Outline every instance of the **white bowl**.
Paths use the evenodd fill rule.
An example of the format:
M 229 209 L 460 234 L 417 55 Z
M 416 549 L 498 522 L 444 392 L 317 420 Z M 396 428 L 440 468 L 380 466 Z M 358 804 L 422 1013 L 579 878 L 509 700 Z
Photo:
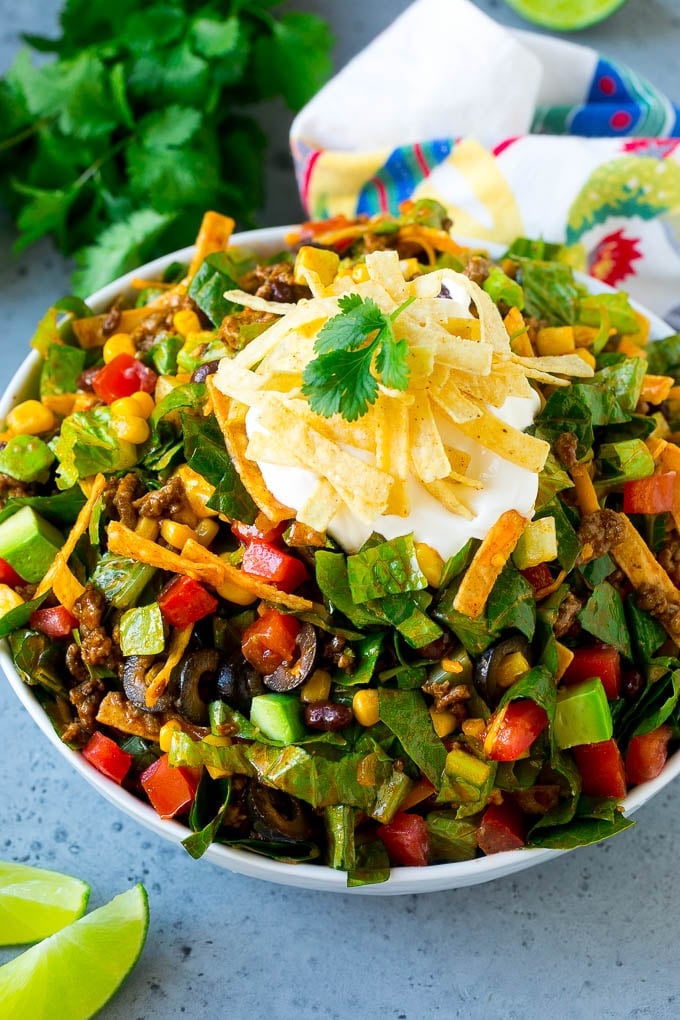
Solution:
M 393 868 L 388 882 L 347 889 L 345 873 L 320 865 L 282 863 L 248 852 L 213 843 L 204 856 L 215 864 L 243 875 L 301 888 L 358 895 L 397 895 L 453 889 L 490 881 L 550 860 L 566 851 L 543 849 L 528 849 L 500 853 L 463 862 L 417 867 Z M 106 799 L 123 812 L 161 836 L 177 844 L 189 834 L 187 827 L 174 820 L 161 820 L 153 808 L 105 777 L 87 763 L 80 753 L 71 749 L 61 741 L 30 687 L 21 680 L 10 656 L 6 641 L 0 643 L 0 663 L 12 688 L 30 716 L 70 765 Z M 95 312 L 103 311 L 119 294 L 127 289 L 133 277 L 158 278 L 172 261 L 190 261 L 194 248 L 188 247 L 144 265 L 95 293 L 88 301 Z M 37 377 L 41 357 L 33 350 L 16 372 L 0 402 L 0 417 L 5 417 L 13 404 L 29 395 Z M 635 788 L 624 801 L 625 814 L 630 815 L 656 794 L 680 773 L 680 754 L 679 750 L 670 758 L 660 776 Z M 271 254 L 285 247 L 285 237 L 294 227 L 277 227 L 233 235 L 233 243 L 248 246 L 263 254 Z M 657 317 L 647 312 L 652 324 L 652 338 L 658 339 L 669 334 L 669 327 Z M 589 278 L 588 285 L 592 291 L 607 291 L 611 289 Z M 479 244 L 494 253 L 494 245 Z

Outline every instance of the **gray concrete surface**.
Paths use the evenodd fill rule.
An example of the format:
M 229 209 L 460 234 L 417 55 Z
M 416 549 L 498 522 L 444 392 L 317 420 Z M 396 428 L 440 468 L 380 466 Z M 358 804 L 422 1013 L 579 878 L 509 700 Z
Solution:
M 141 879 L 150 891 L 151 926 L 144 956 L 116 998 L 100 1014 L 107 1020 L 169 1020 L 179 1017 L 287 1020 L 470 1018 L 673 1018 L 680 1015 L 680 977 L 677 964 L 677 918 L 680 908 L 676 861 L 680 842 L 680 786 L 675 783 L 638 814 L 638 824 L 609 843 L 580 851 L 514 877 L 471 889 L 393 899 L 366 899 L 297 891 L 242 878 L 198 861 L 142 829 L 102 800 L 69 769 L 0 681 L 0 857 L 76 873 L 91 883 L 94 907 Z M 45 308 L 68 288 L 68 266 L 45 244 L 16 260 L 10 258 L 11 232 L 6 223 L 0 229 L 0 387 L 23 358 L 30 333 Z M 680 4 L 675 0 L 632 0 L 605 24 L 575 37 L 635 66 L 679 100 L 680 86 L 676 53 L 680 42 Z M 404 0 L 301 0 L 295 5 L 320 12 L 333 23 L 338 67 L 408 4 Z M 285 148 L 287 116 L 276 110 L 268 114 L 273 136 L 270 160 L 270 199 L 262 222 L 287 222 L 300 215 Z M 58 5 L 54 0 L 0 0 L 0 72 L 6 68 L 18 45 L 18 31 L 50 32 Z M 480 0 L 479 6 L 505 24 L 523 25 L 501 0 Z

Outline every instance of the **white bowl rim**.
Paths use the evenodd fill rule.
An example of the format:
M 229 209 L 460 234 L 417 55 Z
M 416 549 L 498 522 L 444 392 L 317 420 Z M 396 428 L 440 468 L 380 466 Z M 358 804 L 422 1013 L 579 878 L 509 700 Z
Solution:
M 449 890 L 486 882 L 529 868 L 571 851 L 540 848 L 509 851 L 461 862 L 392 868 L 388 882 L 347 888 L 345 873 L 319 864 L 288 864 L 214 842 L 202 857 L 237 874 L 304 889 L 360 895 L 398 895 Z M 140 824 L 177 845 L 189 834 L 188 827 L 174 820 L 162 820 L 151 806 L 108 779 L 87 763 L 81 754 L 62 742 L 29 685 L 22 681 L 11 658 L 7 643 L 4 639 L 0 644 L 0 663 L 11 687 L 32 719 L 71 766 L 110 803 Z M 190 260 L 195 247 L 188 246 L 154 260 L 124 275 L 88 298 L 88 304 L 96 311 L 101 310 L 128 288 L 134 278 L 157 278 L 171 262 Z M 680 774 L 680 753 L 679 749 L 669 759 L 662 773 L 655 779 L 635 787 L 623 802 L 625 816 L 630 816 Z M 231 244 L 252 247 L 271 254 L 285 247 L 285 238 L 296 226 L 288 225 L 233 234 Z M 4 417 L 28 384 L 40 361 L 38 353 L 32 350 L 16 371 L 0 400 L 0 417 Z M 643 309 L 650 318 L 655 339 L 668 335 L 670 328 L 658 317 Z M 498 245 L 476 240 L 470 242 L 495 254 L 501 250 Z M 588 286 L 595 291 L 609 291 L 613 288 L 587 277 Z

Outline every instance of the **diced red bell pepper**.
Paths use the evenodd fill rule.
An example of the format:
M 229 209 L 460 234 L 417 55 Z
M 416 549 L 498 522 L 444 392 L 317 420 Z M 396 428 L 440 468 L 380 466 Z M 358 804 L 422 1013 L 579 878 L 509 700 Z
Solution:
M 186 576 L 176 576 L 163 590 L 158 599 L 159 606 L 164 617 L 169 625 L 181 628 L 186 627 L 215 612 L 219 601 L 199 582 Z
M 289 593 L 294 592 L 309 576 L 307 569 L 301 560 L 270 543 L 258 540 L 253 540 L 247 546 L 244 553 L 242 563 L 242 570 L 246 573 L 266 579 L 280 590 Z
M 623 758 L 616 742 L 613 738 L 602 742 L 575 746 L 572 751 L 581 776 L 583 794 L 594 797 L 609 797 L 621 800 L 626 796 L 627 787 Z
M 655 778 L 660 774 L 666 763 L 668 756 L 668 745 L 673 733 L 672 727 L 668 725 L 662 725 L 647 733 L 634 736 L 629 743 L 625 758 L 625 771 L 629 785 L 637 785 Z
M 81 752 L 83 757 L 96 769 L 108 778 L 120 785 L 126 777 L 133 760 L 133 756 L 121 749 L 114 740 L 97 731 L 91 737 Z
M 43 633 L 52 638 L 64 638 L 69 637 L 74 629 L 78 627 L 78 620 L 64 605 L 59 606 L 38 608 L 31 613 L 29 620 L 30 627 Z
M 238 521 L 234 521 L 231 525 L 232 532 L 244 545 L 248 545 L 251 541 L 258 540 L 273 544 L 278 542 L 286 529 L 287 523 L 284 521 L 262 530 L 254 524 L 248 525 Z
M 154 808 L 162 819 L 171 818 L 186 811 L 193 803 L 201 776 L 201 769 L 181 766 L 173 768 L 169 763 L 168 754 L 164 754 L 149 766 L 141 775 L 140 782 Z
M 674 493 L 676 477 L 676 473 L 673 471 L 651 475 L 647 477 L 626 482 L 623 491 L 623 511 L 627 514 L 656 514 L 670 511 L 674 509 Z
M 547 714 L 541 706 L 529 699 L 518 699 L 509 703 L 492 716 L 488 726 L 484 744 L 484 751 L 487 758 L 493 761 L 514 761 L 523 756 L 548 724 Z
M 522 811 L 511 800 L 505 800 L 500 804 L 490 804 L 485 811 L 476 832 L 477 845 L 486 855 L 520 849 L 526 844 L 527 820 Z
M 561 683 L 567 686 L 573 685 L 594 677 L 600 677 L 608 700 L 614 700 L 619 697 L 621 686 L 621 664 L 619 651 L 611 645 L 599 644 L 591 647 L 580 647 L 573 650 L 575 656 L 564 673 Z
M 296 654 L 296 640 L 302 624 L 293 616 L 281 613 L 274 609 L 269 609 L 244 630 L 242 637 L 242 652 L 247 661 L 260 673 L 269 674 L 284 662 L 293 662 Z
M 157 374 L 132 355 L 122 352 L 101 368 L 94 377 L 92 384 L 93 390 L 100 399 L 109 404 L 118 399 L 142 391 L 149 393 L 153 393 L 157 379 Z
M 5 559 L 0 558 L 0 582 L 14 588 L 18 586 L 26 583 L 23 579 Z
M 419 815 L 401 811 L 396 813 L 391 822 L 378 827 L 377 834 L 385 846 L 392 866 L 427 866 L 429 856 L 429 836 L 425 820 Z
M 540 591 L 552 584 L 553 578 L 548 566 L 546 563 L 541 563 L 535 566 L 528 567 L 520 571 L 521 573 L 534 589 L 534 591 Z

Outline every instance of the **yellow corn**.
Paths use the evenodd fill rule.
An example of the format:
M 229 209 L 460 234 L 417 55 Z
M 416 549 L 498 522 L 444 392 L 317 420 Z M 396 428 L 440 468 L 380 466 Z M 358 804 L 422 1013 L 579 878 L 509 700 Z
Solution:
M 161 726 L 159 734 L 159 742 L 161 751 L 165 752 L 169 752 L 173 734 L 177 732 L 182 732 L 182 727 L 180 721 L 176 719 L 172 719 Z
M 121 354 L 127 354 L 134 356 L 136 352 L 135 346 L 131 336 L 127 333 L 118 333 L 109 337 L 105 342 L 102 349 L 102 354 L 105 364 L 110 363 L 113 359 Z
M 461 662 L 456 659 L 443 658 L 440 663 L 441 668 L 446 672 L 452 674 L 459 674 L 463 672 L 464 668 Z
M 368 270 L 365 264 L 358 264 L 352 269 L 351 274 L 353 282 L 358 283 L 369 281 L 369 275 Z
M 87 411 L 93 408 L 98 402 L 97 396 L 93 393 L 76 393 L 74 397 L 72 408 L 70 413 L 74 413 L 83 411 Z
M 189 309 L 185 309 L 177 312 L 173 317 L 173 325 L 178 334 L 184 337 L 191 333 L 199 332 L 201 329 L 201 324 L 199 319 L 195 312 Z
M 115 418 L 130 418 L 141 417 L 140 412 L 141 408 L 132 396 L 126 396 L 115 400 L 109 405 L 111 413 Z
M 160 533 L 162 538 L 170 545 L 179 550 L 181 550 L 186 542 L 190 539 L 197 540 L 197 536 L 195 531 L 184 524 L 168 519 L 163 519 L 160 524 Z
M 316 669 L 308 680 L 302 686 L 300 692 L 301 701 L 305 703 L 327 700 L 329 696 L 331 687 L 331 677 L 329 671 L 322 669 Z
M 574 653 L 568 648 L 559 642 L 556 642 L 557 660 L 557 669 L 555 677 L 556 684 L 558 683 L 564 674 L 574 658 Z
M 422 572 L 431 586 L 437 588 L 441 579 L 444 562 L 439 553 L 431 546 L 425 543 L 416 542 L 415 547 L 417 562 Z
M 399 266 L 402 273 L 407 281 L 420 274 L 422 266 L 416 258 L 409 258 L 400 260 Z
M 197 524 L 195 530 L 198 542 L 205 547 L 209 547 L 216 537 L 219 531 L 219 524 L 213 518 L 201 518 Z
M 146 517 L 140 517 L 135 528 L 135 533 L 141 537 L 155 542 L 160 530 L 160 525 L 157 519 Z
M 18 606 L 24 603 L 24 599 L 12 588 L 6 584 L 0 584 L 0 618 L 2 617 Z
M 216 511 L 208 508 L 207 504 L 216 489 L 205 478 L 185 464 L 177 468 L 173 475 L 180 477 L 186 498 L 193 512 L 200 518 L 207 518 L 216 516 Z
M 141 416 L 133 415 L 125 418 L 114 416 L 112 418 L 112 427 L 119 439 L 135 444 L 140 444 L 146 441 L 149 437 L 150 433 L 150 429 L 146 421 Z
M 623 336 L 619 342 L 617 350 L 629 357 L 634 357 L 647 358 L 643 348 L 626 336 Z
M 71 393 L 66 394 L 46 394 L 41 399 L 44 406 L 48 408 L 61 418 L 65 417 L 72 413 L 76 395 Z
M 463 721 L 461 729 L 464 734 L 469 737 L 480 739 L 485 731 L 486 725 L 483 719 L 479 718 L 470 718 Z
M 496 683 L 502 688 L 506 688 L 512 685 L 519 677 L 530 669 L 530 665 L 523 653 L 516 651 L 502 658 L 496 669 Z
M 357 691 L 354 695 L 352 705 L 355 719 L 361 725 L 367 727 L 375 725 L 379 720 L 379 711 L 378 690 L 371 688 L 365 688 Z
M 452 712 L 445 710 L 441 710 L 437 711 L 432 705 L 429 710 L 435 732 L 440 738 L 450 735 L 458 727 L 458 719 Z
M 138 412 L 143 418 L 147 419 L 152 413 L 155 408 L 155 403 L 151 394 L 144 391 L 138 391 L 133 394 L 132 395 L 131 399 L 135 401 L 139 408 Z
M 331 284 L 335 278 L 339 264 L 339 256 L 333 251 L 321 249 L 310 246 L 302 246 L 297 253 L 294 269 L 294 278 L 296 283 L 303 284 L 307 282 L 303 270 L 310 270 L 318 275 L 321 285 L 326 286 Z
M 7 426 L 16 434 L 36 435 L 51 431 L 56 427 L 56 418 L 53 412 L 39 401 L 34 399 L 29 399 L 16 405 L 9 413 L 6 420 Z

